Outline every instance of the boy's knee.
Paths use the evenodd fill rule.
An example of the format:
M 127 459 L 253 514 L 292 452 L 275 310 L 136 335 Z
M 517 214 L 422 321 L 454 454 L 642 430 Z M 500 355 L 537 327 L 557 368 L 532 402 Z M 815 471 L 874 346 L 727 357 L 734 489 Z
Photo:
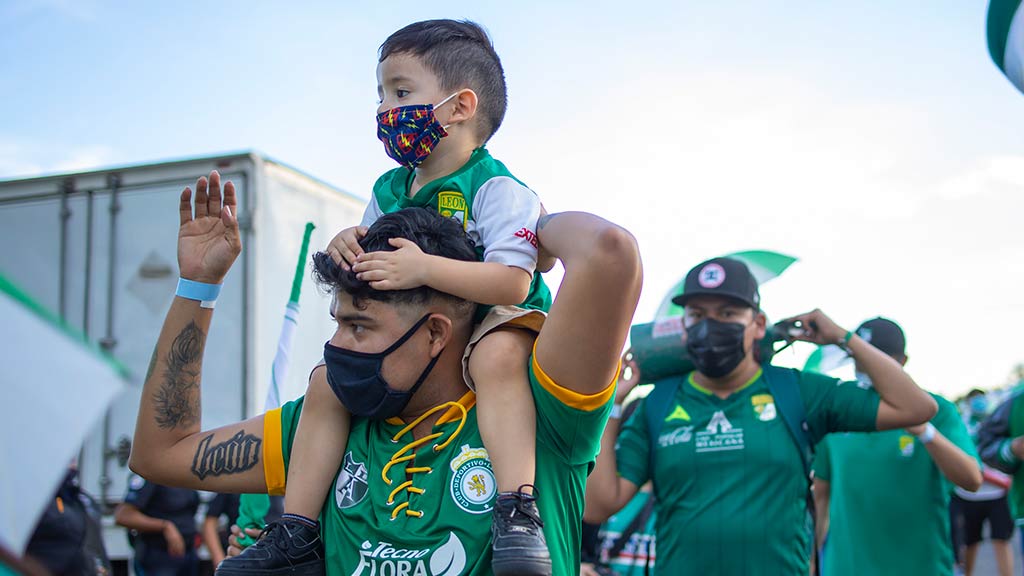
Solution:
M 474 380 L 491 377 L 508 378 L 508 376 L 525 370 L 526 363 L 532 351 L 532 347 L 535 337 L 533 332 L 521 329 L 501 329 L 488 334 L 478 342 L 470 355 L 469 362 L 469 370 Z

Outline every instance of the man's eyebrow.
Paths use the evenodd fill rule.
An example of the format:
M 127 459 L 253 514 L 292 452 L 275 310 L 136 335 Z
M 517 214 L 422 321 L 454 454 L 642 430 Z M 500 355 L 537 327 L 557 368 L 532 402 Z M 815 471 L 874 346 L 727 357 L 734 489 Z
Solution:
M 385 83 L 390 84 L 397 84 L 411 81 L 411 78 L 405 76 L 399 75 L 395 75 L 385 79 Z
M 353 313 L 343 313 L 345 314 L 335 315 L 336 320 L 339 322 L 356 322 L 371 323 L 376 322 L 374 318 L 365 314 Z

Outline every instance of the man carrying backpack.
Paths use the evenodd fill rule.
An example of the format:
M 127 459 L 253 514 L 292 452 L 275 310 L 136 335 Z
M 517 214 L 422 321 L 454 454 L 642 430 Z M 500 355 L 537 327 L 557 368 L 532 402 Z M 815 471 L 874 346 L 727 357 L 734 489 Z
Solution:
M 809 498 L 811 448 L 828 432 L 883 430 L 926 423 L 937 411 L 936 402 L 916 385 L 899 364 L 817 310 L 791 319 L 793 338 L 818 344 L 837 344 L 846 348 L 876 385 L 870 389 L 817 374 L 760 364 L 757 344 L 766 334 L 766 316 L 761 312 L 757 282 L 742 261 L 718 257 L 698 265 L 687 274 L 682 295 L 674 300 L 685 308 L 686 351 L 697 370 L 656 382 L 654 390 L 625 426 L 616 448 L 620 422 L 613 415 L 603 435 L 601 454 L 587 487 L 587 521 L 600 521 L 624 506 L 647 480 L 653 480 L 656 494 L 658 557 L 655 574 L 749 576 L 808 573 L 813 540 Z M 633 364 L 632 377 L 619 383 L 617 403 L 642 379 Z

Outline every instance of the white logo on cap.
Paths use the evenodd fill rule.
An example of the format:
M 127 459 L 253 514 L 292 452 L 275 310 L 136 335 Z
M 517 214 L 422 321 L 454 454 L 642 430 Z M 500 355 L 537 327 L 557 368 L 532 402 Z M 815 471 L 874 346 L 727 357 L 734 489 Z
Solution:
M 702 288 L 716 288 L 722 285 L 726 278 L 726 274 L 724 268 L 720 265 L 716 263 L 712 263 L 705 266 L 698 274 L 698 282 Z

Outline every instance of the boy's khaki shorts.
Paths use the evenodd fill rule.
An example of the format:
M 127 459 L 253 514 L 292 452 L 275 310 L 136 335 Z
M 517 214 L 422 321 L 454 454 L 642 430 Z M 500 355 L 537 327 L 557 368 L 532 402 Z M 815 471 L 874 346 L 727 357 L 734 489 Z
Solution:
M 469 358 L 478 343 L 488 334 L 502 328 L 513 328 L 531 330 L 534 334 L 534 338 L 540 331 L 546 318 L 546 313 L 540 310 L 532 309 L 526 309 L 515 306 L 494 306 L 480 323 L 476 326 L 464 353 L 462 362 L 465 382 L 469 388 L 475 392 L 477 388 L 470 375 L 469 366 Z

